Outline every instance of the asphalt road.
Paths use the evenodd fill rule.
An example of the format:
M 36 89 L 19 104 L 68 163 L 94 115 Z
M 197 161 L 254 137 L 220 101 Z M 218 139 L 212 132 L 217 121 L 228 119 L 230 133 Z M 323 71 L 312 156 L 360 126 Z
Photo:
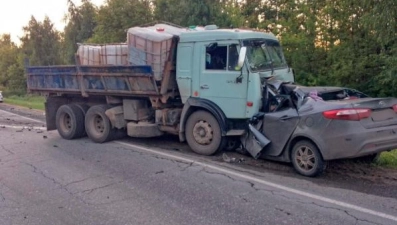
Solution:
M 233 164 L 224 162 L 217 157 L 202 157 L 174 147 L 168 140 L 144 140 L 126 139 L 104 144 L 95 144 L 86 138 L 70 141 L 61 139 L 56 131 L 48 132 L 44 129 L 43 117 L 36 114 L 23 117 L 0 109 L 0 224 L 35 224 L 39 225 L 72 224 L 107 224 L 111 225 L 128 224 L 336 224 L 397 224 L 397 189 L 383 186 L 386 194 L 367 190 L 378 187 L 359 179 L 353 181 L 352 188 L 347 188 L 333 181 L 334 176 L 316 179 L 310 179 L 295 175 L 288 169 L 281 172 L 237 163 Z M 275 164 L 283 168 L 290 168 L 288 165 Z M 360 187 L 367 187 L 361 191 Z

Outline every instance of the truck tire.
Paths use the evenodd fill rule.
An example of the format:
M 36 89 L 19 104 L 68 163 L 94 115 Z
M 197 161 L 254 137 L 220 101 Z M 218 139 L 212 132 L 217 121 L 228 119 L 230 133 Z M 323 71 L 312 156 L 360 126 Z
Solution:
M 84 131 L 82 135 L 82 137 L 86 137 L 87 135 L 86 131 L 85 130 L 85 116 L 87 112 L 90 107 L 88 105 L 84 104 L 73 104 L 76 105 L 79 109 L 80 107 L 80 109 L 83 113 L 84 122 L 81 124 L 84 124 Z
M 302 175 L 310 177 L 314 177 L 322 174 L 325 169 L 325 163 L 317 147 L 311 142 L 306 140 L 302 140 L 297 142 L 293 147 L 291 153 L 291 159 L 295 170 Z
M 186 139 L 188 144 L 193 151 L 199 154 L 204 155 L 212 155 L 214 154 L 223 147 L 224 143 L 219 124 L 215 117 L 208 112 L 200 110 L 195 112 L 189 116 L 186 125 Z
M 83 137 L 85 132 L 84 125 L 84 115 L 81 109 L 80 108 L 73 104 L 68 104 L 70 105 L 63 105 L 57 110 L 56 117 L 56 125 L 58 132 L 62 138 L 70 140 Z
M 109 106 L 105 105 L 97 105 L 90 107 L 85 116 L 85 126 L 86 132 L 88 136 L 93 142 L 98 143 L 102 143 L 110 141 L 114 138 L 116 130 L 112 127 L 111 123 L 107 116 L 106 117 L 105 111 L 110 108 Z

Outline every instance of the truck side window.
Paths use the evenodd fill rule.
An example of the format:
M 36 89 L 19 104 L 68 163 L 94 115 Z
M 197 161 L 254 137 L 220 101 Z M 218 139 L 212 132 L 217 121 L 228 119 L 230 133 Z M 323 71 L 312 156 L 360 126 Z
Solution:
M 206 70 L 226 70 L 227 62 L 227 57 L 228 47 L 226 46 L 219 46 L 214 49 L 206 49 Z

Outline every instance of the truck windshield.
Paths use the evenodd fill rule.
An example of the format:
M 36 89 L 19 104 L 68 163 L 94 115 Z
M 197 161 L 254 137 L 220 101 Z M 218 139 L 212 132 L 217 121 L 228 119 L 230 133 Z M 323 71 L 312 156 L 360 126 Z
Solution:
M 243 45 L 247 47 L 247 56 L 250 67 L 253 72 L 265 71 L 274 68 L 274 69 L 279 68 L 286 67 L 287 65 L 280 45 L 277 40 L 255 39 L 249 40 L 243 40 Z

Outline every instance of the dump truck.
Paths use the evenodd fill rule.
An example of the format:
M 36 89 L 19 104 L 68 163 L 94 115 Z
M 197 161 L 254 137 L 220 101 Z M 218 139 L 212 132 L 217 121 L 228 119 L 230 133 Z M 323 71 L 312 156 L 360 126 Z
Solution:
M 45 66 L 26 66 L 28 90 L 32 93 L 36 93 L 46 96 L 45 109 L 47 130 L 57 130 L 63 139 L 74 139 L 88 136 L 93 142 L 100 143 L 107 142 L 126 135 L 138 138 L 149 138 L 169 134 L 178 135 L 181 142 L 186 142 L 194 152 L 204 155 L 211 155 L 224 148 L 237 148 L 241 137 L 247 133 L 248 121 L 263 108 L 263 82 L 270 77 L 275 77 L 279 80 L 294 82 L 293 70 L 287 66 L 279 40 L 271 33 L 240 29 L 220 29 L 216 26 L 182 28 L 163 24 L 158 24 L 148 27 L 133 27 L 127 31 L 127 43 L 122 45 L 124 56 L 114 55 L 122 59 L 122 63 L 91 63 L 86 54 L 79 51 L 75 65 Z M 100 53 L 100 46 L 96 46 L 94 51 Z M 97 60 L 107 57 L 95 56 Z M 108 46 L 101 46 L 110 51 Z M 115 62 L 121 60 L 109 60 Z

